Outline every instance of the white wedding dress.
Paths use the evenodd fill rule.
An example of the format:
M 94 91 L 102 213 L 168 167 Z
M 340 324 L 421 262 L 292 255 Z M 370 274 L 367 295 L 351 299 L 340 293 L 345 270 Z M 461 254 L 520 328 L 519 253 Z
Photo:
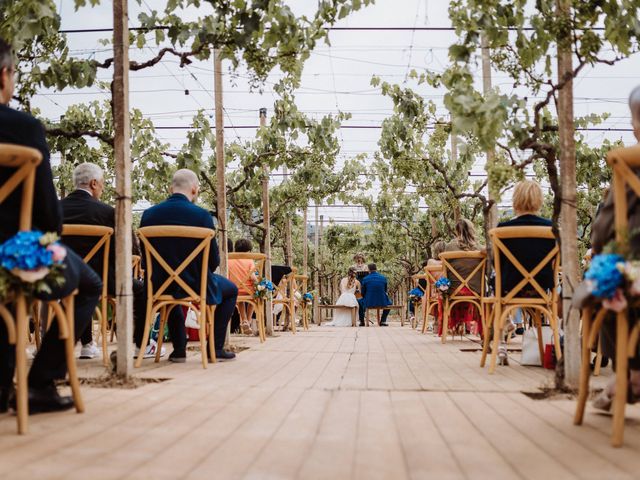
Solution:
M 355 293 L 359 286 L 359 282 L 357 280 L 352 287 L 348 289 L 348 278 L 343 278 L 340 283 L 340 290 L 341 294 L 336 303 L 336 305 L 348 307 L 358 307 L 358 302 Z M 326 326 L 343 327 L 348 327 L 352 326 L 351 308 L 340 308 L 334 309 L 333 318 L 331 322 L 325 324 Z M 357 317 L 357 310 L 356 312 L 356 319 Z

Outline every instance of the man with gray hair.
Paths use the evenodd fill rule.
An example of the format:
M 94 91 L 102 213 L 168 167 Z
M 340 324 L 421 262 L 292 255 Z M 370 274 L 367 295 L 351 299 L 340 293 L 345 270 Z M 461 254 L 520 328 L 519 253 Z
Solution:
M 104 175 L 102 170 L 98 165 L 91 163 L 81 163 L 73 170 L 73 181 L 75 190 L 61 201 L 64 223 L 79 225 L 93 225 L 110 227 L 115 229 L 115 208 L 100 201 L 104 188 Z M 143 281 L 133 278 L 134 307 L 134 341 L 137 347 L 141 347 L 146 311 L 146 293 Z M 64 236 L 64 242 L 83 258 L 92 250 L 96 242 L 96 237 Z M 80 359 L 86 359 L 94 358 L 102 354 L 93 341 L 91 325 L 81 336 L 82 347 L 80 353 Z M 115 295 L 115 260 L 116 256 L 114 236 L 110 243 L 107 289 L 108 294 Z M 101 277 L 103 270 L 103 255 L 97 254 L 89 261 L 89 265 Z M 155 356 L 156 343 L 151 341 L 145 352 L 145 359 Z M 133 234 L 133 254 L 139 254 L 139 248 Z
M 213 219 L 208 211 L 195 205 L 200 189 L 197 175 L 189 169 L 180 169 L 174 173 L 171 185 L 171 196 L 163 202 L 145 211 L 140 222 L 140 227 L 176 225 L 214 229 Z M 234 358 L 236 354 L 223 350 L 228 323 L 235 309 L 238 292 L 237 287 L 227 278 L 213 273 L 219 265 L 220 261 L 218 246 L 215 237 L 211 242 L 209 257 L 207 291 L 207 304 L 216 305 L 214 329 L 216 359 L 229 360 Z M 184 238 L 158 238 L 154 240 L 154 247 L 166 262 L 173 268 L 177 268 L 191 253 L 198 244 L 199 240 Z M 174 349 L 169 358 L 170 362 L 182 363 L 186 361 L 186 336 L 184 315 L 181 308 L 173 308 L 168 319 L 169 330 Z M 201 275 L 201 263 L 195 260 L 182 271 L 181 278 L 192 288 L 198 292 Z M 162 285 L 167 278 L 166 272 L 161 268 L 153 268 L 153 285 Z M 184 295 L 182 288 L 174 282 L 166 292 L 177 298 Z

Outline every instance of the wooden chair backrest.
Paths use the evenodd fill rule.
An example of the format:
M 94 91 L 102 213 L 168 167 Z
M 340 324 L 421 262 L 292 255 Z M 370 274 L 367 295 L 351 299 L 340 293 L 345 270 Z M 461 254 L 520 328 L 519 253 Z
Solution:
M 109 241 L 114 232 L 113 228 L 104 226 L 73 224 L 63 224 L 62 236 L 85 237 L 96 237 L 96 242 L 90 251 L 83 257 L 83 261 L 86 263 L 90 261 L 102 249 L 103 258 L 106 264 L 110 249 L 110 243 Z
M 262 280 L 264 277 L 265 264 L 266 260 L 266 255 L 261 253 L 243 252 L 230 252 L 228 255 L 228 260 L 250 260 L 254 261 L 256 267 L 254 271 L 258 273 L 258 281 Z M 229 280 L 237 285 L 244 285 L 250 278 L 239 278 L 235 275 L 229 272 Z
M 164 293 L 174 282 L 180 286 L 186 294 L 188 299 L 196 301 L 206 300 L 208 272 L 208 265 L 211 241 L 215 235 L 215 231 L 210 228 L 178 226 L 150 226 L 148 227 L 141 227 L 138 231 L 140 239 L 144 248 L 148 301 L 154 301 Z M 191 239 L 200 241 L 188 256 L 174 269 L 161 256 L 153 245 L 153 240 L 159 238 Z M 202 253 L 200 269 L 200 279 L 199 292 L 194 291 L 179 275 Z M 160 287 L 155 287 L 152 281 L 153 269 L 157 266 L 169 276 Z
M 632 169 L 640 167 L 640 145 L 635 146 L 615 149 L 609 152 L 607 156 L 607 161 L 612 168 L 613 172 L 614 220 L 616 240 L 617 246 L 621 254 L 626 254 L 628 250 L 629 246 L 628 217 L 627 187 L 630 187 L 636 196 L 640 197 L 640 179 Z
M 429 287 L 428 280 L 428 278 L 426 274 L 415 274 L 410 278 L 412 278 L 412 282 L 413 288 L 420 288 L 420 290 L 424 293 L 426 293 L 426 291 Z M 420 280 L 425 280 L 427 281 L 427 285 L 428 286 L 424 287 L 420 284 Z
M 297 274 L 297 268 L 293 266 L 291 271 L 283 276 L 278 285 L 275 285 L 274 299 L 280 293 L 284 299 L 288 299 L 294 294 L 297 284 L 295 278 Z
M 456 297 L 464 287 L 471 291 L 472 295 L 462 295 L 465 296 L 472 296 L 479 299 L 484 295 L 486 260 L 486 253 L 479 251 L 452 251 L 439 254 L 442 261 L 442 272 L 449 278 L 453 277 L 461 283 L 454 291 L 450 292 L 448 296 L 452 298 Z M 457 270 L 451 261 L 460 259 L 472 259 L 478 262 L 474 269 L 465 277 L 462 273 Z M 480 273 L 481 283 L 480 292 L 477 292 L 471 287 L 470 283 L 478 273 Z
M 37 166 L 42 162 L 42 154 L 36 149 L 27 147 L 9 144 L 0 144 L 0 167 L 16 169 L 9 178 L 0 188 L 0 205 L 15 191 L 22 185 L 22 196 L 20 205 L 19 224 L 19 230 L 24 231 L 30 230 L 32 226 L 33 198 L 35 182 L 35 175 Z
M 527 270 L 509 249 L 504 240 L 519 238 L 530 239 L 541 239 L 556 240 L 551 227 L 535 226 L 496 227 L 489 232 L 493 247 L 494 268 L 496 277 L 495 282 L 496 297 L 508 302 L 518 298 L 518 294 L 528 285 L 534 288 L 539 297 L 546 302 L 552 302 L 557 295 L 556 284 L 548 293 L 534 277 L 547 265 L 552 264 L 554 283 L 559 279 L 560 251 L 557 243 L 539 263 L 533 269 Z M 504 296 L 502 294 L 501 259 L 503 255 L 519 272 L 524 278 Z
M 139 255 L 132 255 L 132 269 L 134 278 L 140 278 L 142 273 L 141 256 Z

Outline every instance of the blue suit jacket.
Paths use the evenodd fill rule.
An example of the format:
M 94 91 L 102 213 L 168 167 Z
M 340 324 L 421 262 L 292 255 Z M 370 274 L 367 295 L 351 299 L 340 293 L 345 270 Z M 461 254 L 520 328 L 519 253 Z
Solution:
M 167 200 L 148 209 L 143 214 L 140 225 L 142 227 L 164 225 L 171 225 L 201 227 L 214 229 L 213 219 L 208 211 L 193 204 L 183 194 L 173 194 Z M 177 268 L 180 264 L 198 245 L 200 240 L 164 238 L 158 238 L 153 241 L 153 245 L 166 262 L 173 268 Z M 217 242 L 214 238 L 211 243 L 209 258 L 209 268 L 207 290 L 207 303 L 211 305 L 220 303 L 222 299 L 221 291 L 213 274 L 214 270 L 219 266 L 220 260 Z M 199 291 L 202 258 L 200 254 L 180 275 L 187 284 L 197 292 Z M 168 275 L 159 265 L 154 265 L 152 280 L 155 287 L 159 287 L 166 279 Z M 184 290 L 178 285 L 174 283 L 167 289 L 166 293 L 178 298 L 186 296 Z
M 366 308 L 391 305 L 392 303 L 387 294 L 387 278 L 377 272 L 372 272 L 361 281 L 361 290 Z

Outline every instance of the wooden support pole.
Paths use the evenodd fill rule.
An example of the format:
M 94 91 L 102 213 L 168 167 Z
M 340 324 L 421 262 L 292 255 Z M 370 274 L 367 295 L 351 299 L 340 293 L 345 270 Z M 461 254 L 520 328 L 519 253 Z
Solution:
M 305 206 L 303 214 L 303 273 L 306 277 L 308 274 L 308 206 Z
M 265 163 L 263 166 L 262 191 L 263 212 L 264 232 L 264 253 L 266 257 L 265 266 L 265 278 L 271 281 L 271 268 L 272 264 L 271 251 L 270 207 L 269 200 L 269 178 L 270 174 L 268 165 Z M 266 330 L 268 335 L 273 335 L 273 315 L 272 300 L 268 299 L 265 303 L 266 315 Z M 259 112 L 260 127 L 264 127 L 266 123 L 267 108 L 261 108 Z
M 481 38 L 482 52 L 483 92 L 485 96 L 489 94 L 492 88 L 490 52 L 486 35 L 482 34 Z M 485 232 L 487 232 L 491 229 L 497 227 L 498 221 L 497 201 L 492 206 L 489 212 L 487 221 L 488 225 L 485 225 Z M 486 151 L 486 161 L 485 170 L 488 171 L 495 159 L 495 150 L 491 148 Z M 497 200 L 492 193 L 493 188 L 491 177 L 489 175 L 488 194 L 489 200 Z M 491 253 L 491 249 L 489 243 L 487 243 L 487 251 Z M 487 233 L 486 237 L 486 241 L 489 242 L 489 238 Z
M 563 281 L 562 291 L 564 319 L 564 368 L 566 385 L 571 388 L 577 388 L 579 384 L 581 354 L 580 349 L 580 319 L 579 310 L 570 307 L 573 292 L 580 279 L 577 241 L 576 180 L 576 165 L 574 127 L 573 97 L 572 34 L 568 28 L 558 34 L 557 49 L 558 83 L 567 82 L 558 92 L 559 153 L 562 203 L 560 216 L 561 250 Z M 571 0 L 556 0 L 557 16 L 566 20 L 565 25 L 571 25 Z
M 219 50 L 214 50 L 214 73 L 215 107 L 216 145 L 216 168 L 217 190 L 216 198 L 217 202 L 218 226 L 217 237 L 220 254 L 220 274 L 224 276 L 228 276 L 227 214 L 226 187 L 225 175 L 226 171 L 224 145 L 223 91 L 222 80 L 222 62 Z
M 290 266 L 294 266 L 293 250 L 292 241 L 292 224 L 291 217 L 287 214 L 287 219 L 285 223 L 285 245 L 284 249 L 285 263 Z M 288 170 L 285 165 L 283 168 L 283 176 L 285 183 L 288 179 Z
M 117 375 L 126 378 L 130 376 L 133 365 L 133 320 L 132 269 L 132 230 L 130 132 L 129 103 L 129 53 L 128 5 L 127 0 L 113 0 L 114 50 L 113 103 L 114 138 L 114 152 L 116 171 L 116 218 L 115 239 L 116 261 L 116 295 L 117 353 Z
M 321 292 L 319 278 L 319 209 L 316 201 L 315 209 L 314 244 L 314 287 L 317 291 L 316 300 L 314 304 L 314 322 L 319 325 L 321 322 L 319 305 Z

